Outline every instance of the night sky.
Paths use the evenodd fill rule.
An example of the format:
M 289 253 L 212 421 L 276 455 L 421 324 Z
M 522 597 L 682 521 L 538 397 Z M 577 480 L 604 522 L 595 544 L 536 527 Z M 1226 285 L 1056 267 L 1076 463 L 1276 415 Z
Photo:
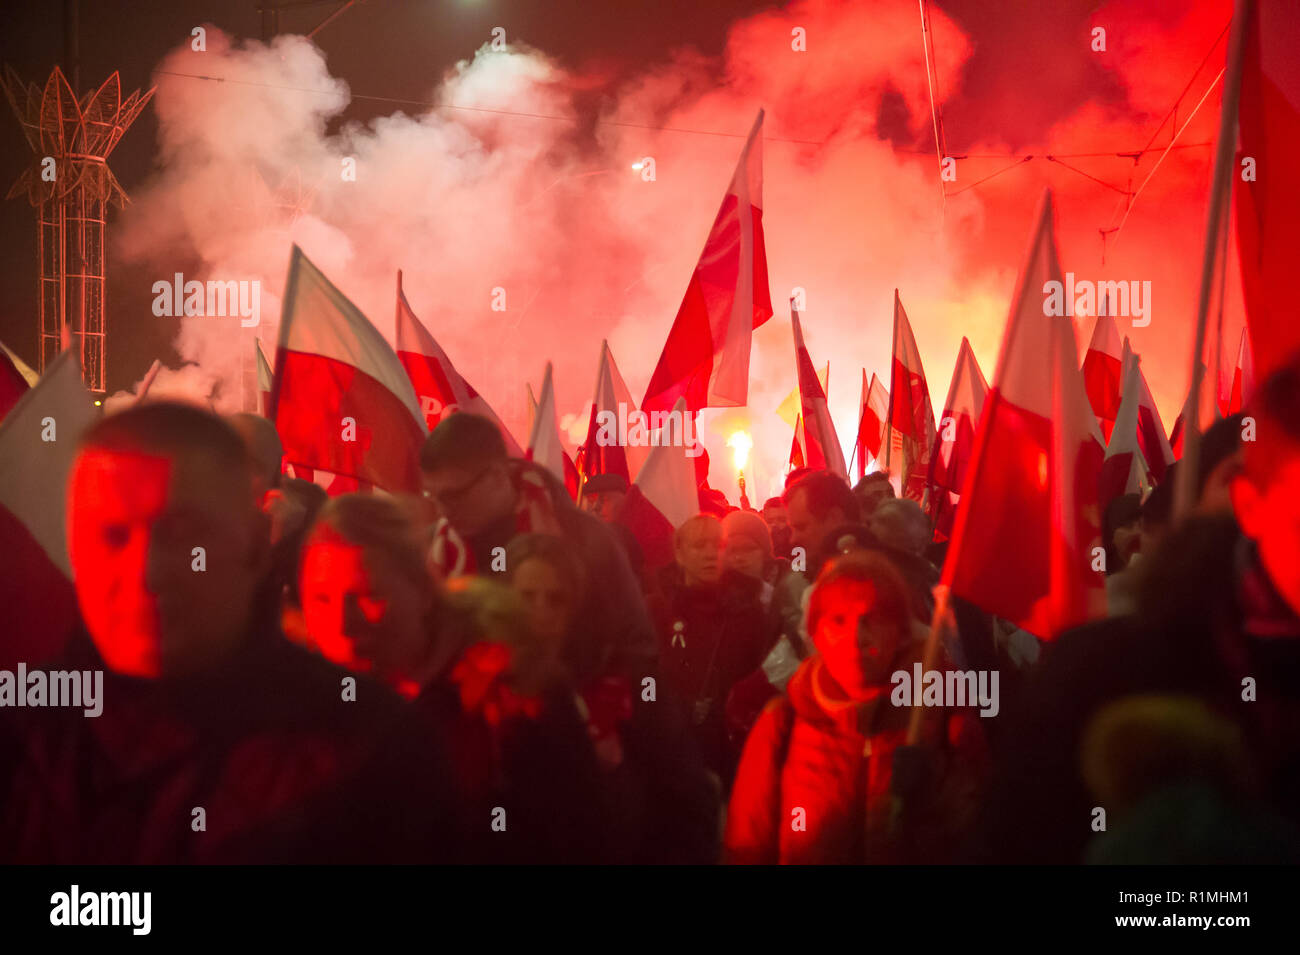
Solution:
M 618 0 L 612 4 L 587 0 L 368 0 L 345 12 L 316 36 L 333 72 L 347 80 L 355 93 L 421 101 L 444 71 L 488 41 L 496 24 L 593 78 L 593 91 L 685 44 L 715 55 L 724 43 L 726 26 L 736 17 L 776 5 L 742 0 Z M 260 38 L 262 26 L 258 0 L 90 0 L 80 5 L 81 94 L 118 69 L 124 93 L 149 87 L 151 70 L 198 25 L 210 23 L 237 37 Z M 24 196 L 0 204 L 0 318 L 0 339 L 35 367 L 36 345 L 35 216 Z M 129 300 L 148 303 L 150 278 L 115 260 L 111 223 L 105 251 L 108 257 L 109 392 L 131 386 L 157 356 L 176 358 L 170 347 L 177 322 L 164 316 L 152 327 L 123 328 L 113 322 L 113 307 Z M 0 6 L 0 64 L 11 65 L 25 81 L 43 84 L 53 66 L 63 61 L 64 21 L 60 0 L 8 0 Z M 155 162 L 156 116 L 149 106 L 112 154 L 111 167 L 128 194 L 151 174 Z M 0 184 L 6 192 L 32 158 L 7 102 L 0 126 Z M 326 3 L 286 11 L 280 14 L 280 32 L 308 32 L 341 4 Z M 346 109 L 346 119 L 364 121 L 396 107 L 358 98 Z

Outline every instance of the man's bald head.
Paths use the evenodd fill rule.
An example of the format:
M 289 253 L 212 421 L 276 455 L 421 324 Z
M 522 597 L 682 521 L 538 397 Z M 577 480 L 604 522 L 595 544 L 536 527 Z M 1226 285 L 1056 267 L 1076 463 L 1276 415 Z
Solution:
M 105 418 L 87 431 L 69 477 L 68 524 L 69 551 L 80 608 L 91 637 L 111 670 L 147 679 L 197 672 L 233 650 L 247 634 L 254 596 L 267 571 L 266 520 L 256 506 L 254 466 L 239 433 L 215 415 L 187 405 L 151 402 Z

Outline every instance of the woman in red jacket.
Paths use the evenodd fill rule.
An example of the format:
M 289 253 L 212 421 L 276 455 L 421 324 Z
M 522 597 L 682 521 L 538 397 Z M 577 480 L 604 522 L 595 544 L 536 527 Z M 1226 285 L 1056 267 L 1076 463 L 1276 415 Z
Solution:
M 907 585 L 886 558 L 870 553 L 842 557 L 825 567 L 809 599 L 807 628 L 819 652 L 804 662 L 790 681 L 786 694 L 767 705 L 745 744 L 730 804 L 725 839 L 726 858 L 732 863 L 875 863 L 947 861 L 975 805 L 966 742 L 946 710 L 934 707 L 924 720 L 921 747 L 904 746 L 911 707 L 893 705 L 891 675 L 921 661 L 925 632 L 912 618 Z M 895 767 L 907 766 L 895 781 Z

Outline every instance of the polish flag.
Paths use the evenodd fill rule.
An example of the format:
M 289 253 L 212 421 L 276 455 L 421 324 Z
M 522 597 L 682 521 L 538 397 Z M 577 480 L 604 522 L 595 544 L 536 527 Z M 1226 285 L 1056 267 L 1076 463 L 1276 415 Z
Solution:
M 787 473 L 796 469 L 806 467 L 807 457 L 804 450 L 805 438 L 802 415 L 796 415 L 796 421 L 794 427 L 794 433 L 788 462 Z
M 690 449 L 674 444 L 664 443 L 650 448 L 647 458 L 634 483 L 644 497 L 674 530 L 700 511 L 694 459 L 687 454 Z M 679 398 L 672 411 L 688 414 L 684 398 Z
M 1116 326 L 1104 299 L 1100 302 L 1091 339 L 1083 363 L 1082 372 L 1089 401 L 1097 417 L 1104 439 L 1109 440 L 1121 401 L 1121 342 Z
M 1103 451 L 1097 421 L 1087 397 L 1079 369 L 1074 330 L 1068 317 L 1044 315 L 1044 284 L 1063 280 L 1054 236 L 1053 205 L 1050 189 L 1042 200 L 1031 245 L 1017 285 L 994 380 L 976 434 L 942 579 L 952 592 L 1044 639 L 1105 612 L 1104 579 L 1092 569 L 1093 548 L 1100 545 L 1097 489 Z
M 1255 18 L 1248 24 L 1239 103 L 1239 147 L 1236 168 L 1244 174 L 1243 160 L 1249 157 L 1254 178 L 1248 181 L 1234 174 L 1238 252 L 1249 333 L 1260 381 L 1289 360 L 1300 348 L 1300 324 L 1294 317 L 1295 228 L 1300 219 L 1300 185 L 1295 174 L 1294 157 L 1300 154 L 1300 62 L 1295 55 L 1300 46 L 1300 9 L 1293 0 L 1257 0 Z
M 0 644 L 0 669 L 12 669 L 20 661 L 35 664 L 57 657 L 78 616 L 66 540 L 66 483 L 81 435 L 100 417 L 85 386 L 74 351 L 63 351 L 48 365 L 45 375 L 19 399 L 0 423 L 0 541 L 0 606 L 4 607 Z
M 855 452 L 857 479 L 861 480 L 866 471 L 868 454 L 874 462 L 879 459 L 889 411 L 889 394 L 873 371 L 869 385 L 863 368 L 859 423 Z
M 571 497 L 576 498 L 578 491 L 578 477 L 577 470 L 572 460 L 564 449 L 560 434 L 552 380 L 552 364 L 547 362 L 533 427 L 525 457 L 549 470 L 567 489 Z
M 427 432 L 414 390 L 398 358 L 380 333 L 295 245 L 292 252 L 283 304 L 270 413 L 280 435 L 287 460 L 367 482 L 391 492 L 417 492 L 419 485 L 419 452 Z
M 1144 458 L 1154 480 L 1157 484 L 1163 481 L 1168 467 L 1175 459 L 1165 428 L 1139 363 L 1137 372 L 1138 380 L 1138 442 Z M 1128 338 L 1124 338 L 1124 349 L 1129 350 Z
M 291 477 L 311 482 L 322 488 L 330 498 L 350 493 L 369 493 L 373 491 L 373 486 L 359 481 L 355 478 L 305 466 L 286 463 L 284 465 L 284 473 Z
M 967 338 L 963 337 L 944 407 L 934 449 L 931 456 L 928 482 L 937 496 L 933 503 L 936 534 L 944 539 L 950 536 L 956 507 L 972 453 L 975 435 L 988 391 L 988 386 Z
M 929 456 L 934 444 L 936 432 L 932 407 L 925 374 L 910 324 L 895 288 L 893 341 L 887 439 L 885 444 L 886 468 L 900 496 L 922 500 L 929 468 Z
M 1225 417 L 1242 411 L 1253 395 L 1255 386 L 1254 361 L 1247 329 L 1243 328 L 1241 335 L 1236 365 L 1230 382 L 1221 381 L 1219 400 L 1220 413 Z
M 828 410 L 827 398 L 819 383 L 803 337 L 799 313 L 792 298 L 791 303 L 792 324 L 798 379 L 801 396 L 801 414 L 803 422 L 805 459 L 808 467 L 826 470 L 848 480 L 848 474 L 840 443 Z
M 1171 450 L 1175 457 L 1175 460 L 1181 460 L 1183 448 L 1183 425 L 1184 417 L 1181 410 L 1175 421 L 1170 433 L 1170 440 Z
M 400 270 L 397 281 L 396 331 L 397 355 L 413 387 L 427 428 L 431 431 L 447 416 L 457 411 L 467 411 L 487 418 L 493 422 L 501 433 L 509 454 L 521 458 L 522 451 L 514 438 L 486 401 L 457 371 L 446 354 L 413 312 L 404 294 Z
M 525 382 L 527 408 L 526 409 L 527 432 L 531 435 L 536 420 L 537 404 L 537 400 L 532 388 L 531 383 Z
M 1138 442 L 1138 421 L 1139 399 L 1141 390 L 1139 361 L 1125 339 L 1122 362 L 1125 370 L 1122 401 L 1107 445 L 1101 474 L 1099 494 L 1099 509 L 1103 512 L 1109 501 L 1118 496 L 1129 493 L 1143 493 L 1151 487 L 1149 471 Z
M 583 447 L 582 473 L 586 476 L 608 473 L 622 474 L 631 484 L 646 458 L 649 449 L 641 444 L 630 445 L 619 442 L 619 422 L 623 419 L 635 420 L 637 408 L 615 362 L 607 340 L 602 340 L 601 353 L 588 431 Z M 598 438 L 601 431 L 597 420 L 602 411 L 613 415 L 614 427 L 604 429 L 605 435 L 617 438 L 613 443 L 602 443 Z
M 259 394 L 260 411 L 263 416 L 268 414 L 271 393 L 273 386 L 273 376 L 271 367 L 264 355 L 259 339 L 253 338 L 256 355 L 258 388 Z
M 647 570 L 665 566 L 675 561 L 674 536 L 676 528 L 701 511 L 696 464 L 686 453 L 685 448 L 670 443 L 649 447 L 646 459 L 629 491 L 618 520 L 632 532 L 643 552 Z M 688 415 L 684 398 L 677 401 L 673 411 Z
M 692 414 L 706 407 L 730 407 L 746 405 L 752 331 L 772 317 L 762 222 L 762 127 L 764 112 L 759 110 L 672 327 L 641 406 L 643 411 L 669 411 L 683 396 Z

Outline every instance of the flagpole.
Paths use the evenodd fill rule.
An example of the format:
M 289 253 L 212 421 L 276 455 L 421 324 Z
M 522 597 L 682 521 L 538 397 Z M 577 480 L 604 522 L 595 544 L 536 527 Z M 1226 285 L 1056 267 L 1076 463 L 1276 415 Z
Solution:
M 892 338 L 891 343 L 891 381 L 885 426 L 884 441 L 885 464 L 884 469 L 887 475 L 892 476 L 891 468 L 893 427 L 892 422 L 895 397 L 897 386 L 893 379 L 893 369 L 897 354 L 899 326 L 898 316 L 899 306 L 899 290 L 895 288 Z
M 1204 351 L 1210 299 L 1221 229 L 1226 229 L 1228 202 L 1231 192 L 1231 174 L 1236 146 L 1238 108 L 1246 37 L 1256 14 L 1256 0 L 1236 0 L 1235 4 L 1224 79 L 1224 90 L 1212 179 L 1196 317 L 1196 330 L 1192 362 L 1191 384 L 1183 411 L 1184 453 L 1175 488 L 1174 509 L 1175 521 L 1190 512 L 1196 496 L 1200 435 L 1200 403 L 1204 372 L 1202 357 Z
M 581 451 L 580 459 L 582 464 L 576 467 L 578 474 L 578 493 L 574 504 L 580 509 L 584 496 L 586 480 L 586 472 L 590 450 L 584 446 L 578 450 Z M 602 339 L 600 357 L 598 361 L 597 377 L 593 393 L 593 415 L 598 409 L 601 382 L 604 376 L 605 361 L 608 348 L 607 339 Z
M 858 448 L 860 442 L 861 426 L 865 416 L 865 403 L 860 413 L 857 429 L 855 433 L 854 448 L 848 466 L 848 471 L 852 474 L 855 461 L 856 461 Z M 865 460 L 863 463 L 863 469 L 865 472 Z
M 142 381 L 138 394 L 134 403 L 137 404 L 143 403 L 145 399 L 150 387 L 160 371 L 161 363 L 159 359 L 155 359 Z
M 939 637 L 940 630 L 949 613 L 949 587 L 941 584 L 934 587 L 935 605 L 922 659 L 922 679 L 933 670 L 938 655 Z M 919 741 L 924 713 L 924 707 L 915 705 L 913 701 L 905 743 L 910 746 L 915 745 Z

